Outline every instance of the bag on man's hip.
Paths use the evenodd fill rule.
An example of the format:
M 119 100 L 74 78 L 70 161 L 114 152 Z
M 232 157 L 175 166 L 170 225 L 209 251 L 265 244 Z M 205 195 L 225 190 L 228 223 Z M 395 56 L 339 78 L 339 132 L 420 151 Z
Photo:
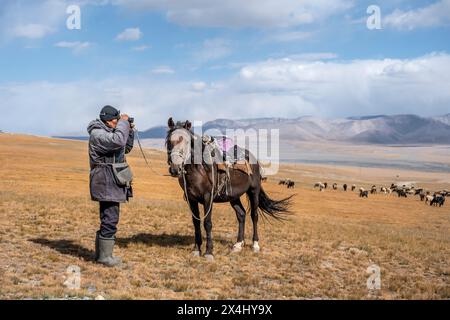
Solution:
M 112 168 L 117 185 L 121 186 L 122 187 L 130 187 L 133 179 L 133 174 L 130 167 L 125 161 L 124 163 L 114 163 L 112 164 Z

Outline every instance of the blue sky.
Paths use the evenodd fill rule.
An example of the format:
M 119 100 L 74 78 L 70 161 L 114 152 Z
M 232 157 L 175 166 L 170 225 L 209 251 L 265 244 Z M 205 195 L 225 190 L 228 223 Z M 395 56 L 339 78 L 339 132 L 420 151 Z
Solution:
M 14 1 L 8 0 L 0 2 L 0 108 L 5 116 L 0 121 L 0 130 L 44 134 L 82 133 L 88 121 L 96 116 L 102 105 L 111 104 L 135 116 L 142 128 L 163 124 L 169 116 L 207 121 L 220 117 L 234 118 L 267 116 L 296 117 L 304 115 L 339 117 L 373 114 L 413 113 L 429 116 L 450 113 L 450 0 L 418 1 L 385 1 L 320 0 L 312 1 L 274 0 L 224 1 L 202 0 L 73 0 Z M 77 4 L 81 10 L 81 30 L 67 30 L 67 6 Z M 365 12 L 370 5 L 377 5 L 381 11 L 381 30 L 368 30 L 366 23 L 370 15 Z

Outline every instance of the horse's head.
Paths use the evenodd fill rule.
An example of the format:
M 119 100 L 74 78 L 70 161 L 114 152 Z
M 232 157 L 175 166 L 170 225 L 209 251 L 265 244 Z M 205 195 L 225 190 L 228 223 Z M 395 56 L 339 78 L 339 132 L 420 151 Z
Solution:
M 190 159 L 191 153 L 191 145 L 192 135 L 191 131 L 192 124 L 188 121 L 181 123 L 182 122 L 175 123 L 172 118 L 169 118 L 168 123 L 168 131 L 166 139 L 166 144 L 168 159 L 169 168 L 169 172 L 172 177 L 177 177 L 181 174 L 183 165 Z

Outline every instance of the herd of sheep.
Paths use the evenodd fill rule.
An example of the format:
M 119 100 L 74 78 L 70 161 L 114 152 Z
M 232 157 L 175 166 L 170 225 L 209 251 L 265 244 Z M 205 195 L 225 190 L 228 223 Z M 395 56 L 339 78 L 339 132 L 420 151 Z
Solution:
M 394 183 L 389 187 L 383 187 L 377 188 L 377 186 L 373 185 L 370 190 L 365 190 L 363 187 L 359 188 L 359 196 L 362 198 L 368 198 L 370 194 L 375 194 L 380 193 L 388 195 L 395 193 L 400 197 L 406 198 L 409 196 L 419 196 L 421 201 L 432 206 L 437 206 L 441 207 L 444 206 L 446 197 L 450 197 L 450 191 L 445 190 L 434 192 L 427 191 L 423 188 L 418 188 L 411 185 L 399 185 Z M 279 185 L 287 186 L 287 188 L 295 188 L 295 182 L 290 179 L 279 180 Z M 321 191 L 326 190 L 329 186 L 327 182 L 317 182 L 314 186 L 315 190 L 317 188 Z M 354 192 L 357 188 L 356 184 L 351 185 L 343 184 L 341 188 L 345 191 L 350 189 Z M 333 183 L 331 187 L 334 191 L 339 188 L 337 183 Z
M 425 201 L 425 204 L 429 204 L 432 206 L 437 206 L 442 207 L 445 203 L 446 197 L 450 197 L 450 192 L 446 190 L 435 192 L 426 191 L 425 189 L 412 186 L 402 185 L 401 186 L 393 183 L 390 187 L 380 187 L 378 190 L 377 186 L 373 185 L 370 190 L 365 190 L 363 187 L 359 188 L 359 196 L 362 198 L 368 198 L 369 194 L 373 194 L 382 193 L 388 195 L 395 193 L 397 193 L 398 197 L 402 197 L 406 198 L 409 196 L 413 196 L 418 195 L 421 201 Z M 320 191 L 324 191 L 328 187 L 327 183 L 318 182 L 314 186 L 314 188 L 319 188 Z M 343 191 L 347 191 L 348 187 L 347 183 L 342 185 Z M 339 188 L 335 182 L 332 186 L 333 190 L 337 190 Z M 357 188 L 355 184 L 350 187 L 353 192 Z

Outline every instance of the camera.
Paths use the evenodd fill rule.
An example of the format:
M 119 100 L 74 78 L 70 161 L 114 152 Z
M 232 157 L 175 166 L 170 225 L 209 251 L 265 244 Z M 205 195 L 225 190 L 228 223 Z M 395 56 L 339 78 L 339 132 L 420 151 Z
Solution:
M 134 118 L 130 117 L 129 116 L 128 121 L 131 125 L 132 124 L 134 123 Z

